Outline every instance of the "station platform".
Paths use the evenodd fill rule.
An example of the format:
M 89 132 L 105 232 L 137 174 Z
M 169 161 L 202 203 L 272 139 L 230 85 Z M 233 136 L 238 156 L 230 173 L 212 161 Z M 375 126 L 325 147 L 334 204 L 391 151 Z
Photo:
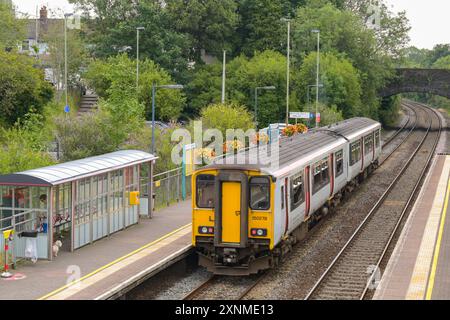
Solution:
M 450 154 L 448 148 L 450 139 L 448 130 L 444 119 L 443 133 L 437 149 L 436 155 L 417 199 L 404 227 L 378 286 L 373 297 L 374 300 L 450 300 L 450 208 L 449 204 L 450 190 Z
M 133 287 L 159 271 L 180 260 L 190 253 L 191 247 L 191 200 L 156 211 L 152 219 L 141 219 L 140 223 L 120 232 L 114 234 L 108 238 L 101 240 L 72 252 L 60 252 L 54 261 L 39 261 L 35 264 L 27 263 L 19 266 L 13 272 L 15 277 L 8 279 L 0 279 L 0 300 L 32 300 L 36 299 L 47 300 L 95 300 L 117 298 L 125 290 Z

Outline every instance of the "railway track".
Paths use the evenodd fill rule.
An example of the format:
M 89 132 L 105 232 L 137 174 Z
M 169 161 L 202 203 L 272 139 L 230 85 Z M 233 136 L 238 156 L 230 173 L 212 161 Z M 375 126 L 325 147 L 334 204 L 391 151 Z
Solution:
M 182 300 L 207 300 L 211 299 L 230 300 L 242 300 L 253 287 L 259 283 L 264 276 L 264 272 L 262 274 L 245 278 L 240 277 L 212 276 L 185 296 Z
M 409 115 L 406 120 L 403 124 L 401 124 L 400 128 L 393 133 L 383 144 L 383 148 L 384 148 L 389 145 L 393 140 L 403 132 L 412 121 L 413 117 L 412 118 L 413 113 L 415 117 L 415 110 L 408 105 L 405 102 L 403 106 L 407 109 Z
M 233 282 L 235 278 L 229 278 L 226 280 L 222 277 L 216 276 L 212 276 L 198 286 L 182 299 L 185 300 L 195 300 L 210 299 L 214 297 L 221 299 L 225 299 L 242 300 L 264 279 L 267 272 L 253 279 L 244 285 L 241 283 L 234 285 Z M 416 129 L 418 116 L 415 109 L 405 104 L 409 115 L 407 119 L 396 132 L 383 143 L 383 150 L 395 142 L 396 142 L 386 154 L 382 162 L 384 162 L 394 154 L 410 136 L 414 131 Z M 223 290 L 224 286 L 231 290 Z M 223 285 L 225 280 L 227 284 Z
M 320 299 L 364 299 L 369 292 L 376 287 L 381 275 L 380 266 L 402 222 L 405 217 L 430 163 L 437 145 L 442 129 L 441 121 L 435 110 L 415 104 L 415 108 L 423 109 L 427 115 L 427 122 L 421 125 L 423 132 L 422 138 L 410 157 L 381 197 L 376 203 L 356 230 L 325 271 L 307 295 L 305 300 Z

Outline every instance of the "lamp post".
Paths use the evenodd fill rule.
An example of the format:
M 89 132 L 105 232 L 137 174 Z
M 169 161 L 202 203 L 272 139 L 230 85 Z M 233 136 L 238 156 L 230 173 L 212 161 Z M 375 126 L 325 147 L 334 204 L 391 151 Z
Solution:
M 314 87 L 316 87 L 318 92 L 319 88 L 323 88 L 323 84 L 319 84 L 319 86 L 315 85 L 308 85 L 307 88 L 307 103 L 309 112 L 312 112 L 311 108 L 310 97 L 310 89 Z
M 290 35 L 291 23 L 291 19 L 286 18 L 282 18 L 281 21 L 286 22 L 287 22 L 287 80 L 286 107 L 286 126 L 288 125 L 289 121 L 289 107 L 290 87 Z
M 258 128 L 258 90 L 274 90 L 277 88 L 274 86 L 266 86 L 262 87 L 256 87 L 255 90 L 255 117 L 256 125 Z
M 315 29 L 310 32 L 315 33 L 317 33 L 317 63 L 316 80 L 316 84 L 317 88 L 316 93 L 316 129 L 318 126 L 317 118 L 319 99 L 319 82 L 320 62 L 320 30 L 316 29 Z
M 72 14 L 74 13 L 67 13 L 65 14 L 64 15 L 64 44 L 65 68 L 64 84 L 65 94 L 65 108 L 69 107 L 68 106 L 68 57 L 67 50 L 68 52 L 67 45 L 67 18 L 74 15 Z
M 152 137 L 151 154 L 155 155 L 155 116 L 156 96 L 156 90 L 159 89 L 182 89 L 185 87 L 182 85 L 177 84 L 171 85 L 161 85 L 159 86 L 154 82 L 152 86 Z
M 145 30 L 145 28 L 143 27 L 138 27 L 136 28 L 137 36 L 137 46 L 136 50 L 137 50 L 136 54 L 137 58 L 137 63 L 136 80 L 136 89 L 138 92 L 139 86 L 139 49 L 140 31 Z

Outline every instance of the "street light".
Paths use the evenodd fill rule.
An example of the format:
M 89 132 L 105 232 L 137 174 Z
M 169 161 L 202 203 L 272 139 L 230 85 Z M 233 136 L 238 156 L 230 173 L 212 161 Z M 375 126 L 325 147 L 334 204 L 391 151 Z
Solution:
M 65 23 L 64 28 L 64 38 L 65 66 L 65 76 L 64 80 L 65 84 L 64 83 L 65 91 L 65 108 L 69 107 L 68 106 L 68 64 L 67 59 L 68 61 L 67 52 L 67 18 L 74 15 L 72 14 L 74 13 L 65 13 L 64 16 L 65 19 L 64 20 Z
M 152 137 L 151 154 L 155 155 L 155 115 L 156 95 L 156 90 L 159 89 L 182 89 L 185 87 L 182 85 L 177 84 L 171 85 L 161 85 L 159 86 L 154 82 L 152 86 Z
M 274 86 L 266 86 L 262 87 L 256 87 L 255 90 L 255 116 L 256 126 L 258 126 L 258 90 L 274 90 L 277 88 Z
M 310 89 L 314 87 L 319 88 L 323 88 L 323 84 L 319 84 L 319 86 L 315 85 L 308 85 L 307 88 L 307 99 L 308 109 L 311 113 L 312 112 L 311 108 L 310 97 Z M 319 90 L 318 88 L 317 91 Z
M 291 19 L 285 18 L 284 18 L 279 19 L 283 22 L 287 22 L 287 84 L 286 105 L 286 126 L 288 125 L 289 121 L 289 110 L 290 84 L 290 33 Z
M 318 89 L 319 87 L 319 82 L 320 62 L 320 30 L 316 29 L 314 29 L 310 32 L 315 33 L 317 33 L 317 62 L 316 81 L 316 85 Z M 316 93 L 316 129 L 318 126 L 317 115 L 318 111 L 319 97 L 319 91 L 317 88 Z
M 136 53 L 137 59 L 137 64 L 136 81 L 136 88 L 138 92 L 139 86 L 139 39 L 140 31 L 145 30 L 145 28 L 143 27 L 138 27 L 136 28 L 137 34 L 137 55 Z

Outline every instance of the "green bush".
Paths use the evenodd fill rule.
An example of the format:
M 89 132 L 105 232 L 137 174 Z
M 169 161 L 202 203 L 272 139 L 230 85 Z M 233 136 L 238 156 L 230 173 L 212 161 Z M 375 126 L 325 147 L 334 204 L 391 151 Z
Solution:
M 53 98 L 53 89 L 50 84 L 44 81 L 44 76 L 42 71 L 35 68 L 34 65 L 35 61 L 27 56 L 13 53 L 3 52 L 0 49 L 0 121 L 9 126 L 13 126 L 17 121 L 28 113 L 33 109 L 38 113 L 42 113 L 45 105 Z
M 253 116 L 244 106 L 235 104 L 215 104 L 204 108 L 201 112 L 201 120 L 203 125 L 203 129 L 216 129 L 220 130 L 225 138 L 227 129 L 241 129 L 245 132 L 249 129 L 254 129 L 255 125 L 253 121 Z
M 128 135 L 126 128 L 118 125 L 114 122 L 111 115 L 106 112 L 99 111 L 97 112 L 77 117 L 69 116 L 61 116 L 55 119 L 55 124 L 56 136 L 59 142 L 62 155 L 61 161 L 70 161 L 111 152 L 116 151 L 123 142 L 127 139 Z

